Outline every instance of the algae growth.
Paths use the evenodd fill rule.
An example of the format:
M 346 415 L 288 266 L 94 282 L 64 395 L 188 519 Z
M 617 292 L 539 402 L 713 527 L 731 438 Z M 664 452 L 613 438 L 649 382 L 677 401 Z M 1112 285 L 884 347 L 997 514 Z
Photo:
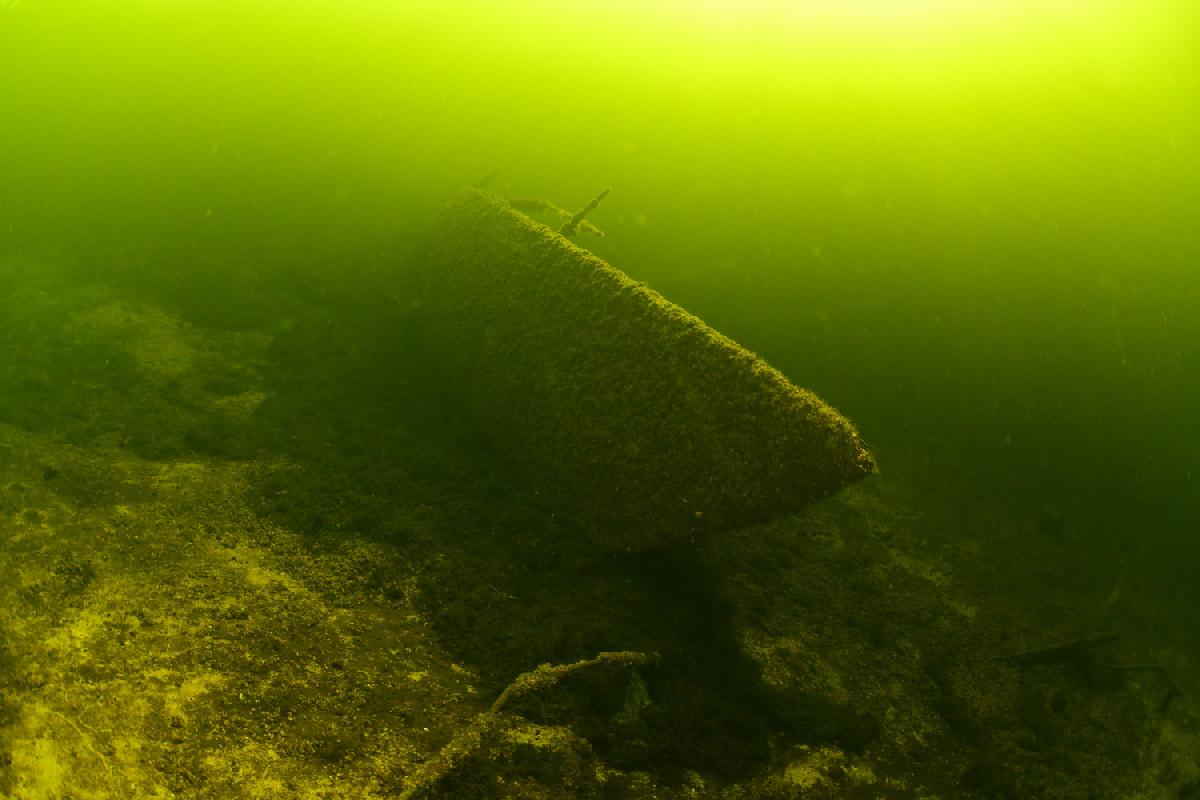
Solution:
M 574 3 L 540 0 L 314 3 L 0 0 L 0 796 L 6 800 L 162 798 L 853 798 L 1194 798 L 1200 794 L 1197 509 L 1200 505 L 1200 238 L 1200 24 L 1193 0 L 965 3 L 900 0 Z M 448 226 L 438 210 L 487 173 L 486 214 Z M 835 434 L 747 441 L 798 407 Z M 808 487 L 785 467 L 815 448 L 819 462 Z M 532 283 L 488 265 L 531 265 L 544 270 Z M 780 402 L 739 406 L 767 384 Z M 440 265 L 441 297 L 417 291 Z
M 167 270 L 152 281 L 95 282 L 80 263 L 47 257 L 4 260 L 10 318 L 38 335 L 7 339 L 0 444 L 3 549 L 0 614 L 0 793 L 11 798 L 228 797 L 794 797 L 1186 796 L 1198 784 L 1194 647 L 1169 600 L 1131 571 L 1139 603 L 1112 596 L 1114 577 L 1104 557 L 1071 556 L 1069 538 L 1046 536 L 1033 510 L 937 485 L 882 475 L 799 513 L 678 548 L 610 555 L 515 493 L 502 461 L 482 458 L 468 433 L 428 404 L 428 388 L 390 374 L 405 316 L 362 316 L 377 286 L 336 302 L 272 288 L 269 273 L 253 294 L 274 312 L 218 323 L 187 288 L 193 272 Z M 1100 629 L 1119 628 L 1118 660 L 1160 663 L 1186 692 L 1163 709 L 1164 684 L 1155 673 L 1079 672 L 1066 663 L 1018 664 L 1010 656 Z M 631 651 L 639 663 L 568 668 L 614 650 Z M 555 675 L 529 691 L 506 691 L 519 675 Z
M 798 387 L 759 358 L 644 285 L 508 206 L 502 198 L 468 189 L 444 211 L 418 258 L 412 293 L 420 304 L 420 349 L 433 364 L 428 378 L 442 392 L 444 405 L 460 408 L 550 512 L 569 516 L 582 534 L 616 549 L 651 549 L 689 541 L 700 533 L 744 525 L 802 507 L 870 474 L 876 464 L 851 422 L 812 392 Z

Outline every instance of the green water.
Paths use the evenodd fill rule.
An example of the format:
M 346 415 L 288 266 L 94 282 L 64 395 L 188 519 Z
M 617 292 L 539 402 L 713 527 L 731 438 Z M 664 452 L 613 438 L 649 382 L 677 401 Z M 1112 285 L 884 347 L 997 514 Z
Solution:
M 365 254 L 402 253 L 445 197 L 498 168 L 501 194 L 544 197 L 574 208 L 608 185 L 614 193 L 597 219 L 610 235 L 595 250 L 752 348 L 851 414 L 873 442 L 902 444 L 1047 489 L 1112 504 L 1112 513 L 1167 526 L 1189 524 L 1197 499 L 1197 242 L 1193 227 L 1200 192 L 1197 17 L 1186 4 L 870 4 L 705 3 L 576 9 L 556 3 L 57 3 L 5 3 L 0 15 L 0 228 L 6 246 L 81 249 L 160 241 L 257 252 L 321 251 L 348 273 Z
M 1089 521 L 1102 529 L 1114 576 L 1133 554 L 1175 588 L 1180 615 L 1194 614 L 1200 547 L 1194 539 L 1200 486 L 1200 11 L 1184 0 L 953 3 L 925 0 L 568 3 L 537 0 L 418 2 L 141 2 L 0 0 L 0 256 L 71 264 L 76 279 L 131 286 L 187 309 L 191 322 L 223 330 L 265 328 L 286 340 L 301 303 L 327 303 L 376 338 L 368 322 L 407 307 L 401 277 L 435 214 L 459 190 L 498 170 L 488 189 L 510 198 L 535 197 L 575 210 L 605 187 L 612 192 L 589 218 L 607 235 L 578 241 L 743 344 L 851 417 L 888 472 L 938 490 L 947 476 L 1018 506 Z M 266 357 L 319 361 L 327 344 L 340 366 L 316 384 L 355 386 L 354 367 L 391 350 L 351 326 L 286 343 Z M 70 438 L 80 420 L 47 404 L 57 391 L 24 377 L 10 381 L 1 421 Z M 9 301 L 6 346 L 51 363 L 56 340 L 37 338 L 80 302 L 67 296 L 45 314 Z M 135 370 L 82 352 L 68 397 L 92 404 L 88 388 Z M 176 441 L 122 432 L 150 458 L 177 453 Z M 361 403 L 392 390 L 384 378 L 363 381 Z M 13 299 L 32 276 L 15 272 L 0 278 Z M 263 443 L 231 443 L 217 453 L 245 458 Z M 304 392 L 305 365 L 275 384 Z M 305 417 L 275 394 L 283 420 Z M 241 392 L 241 367 L 218 379 Z

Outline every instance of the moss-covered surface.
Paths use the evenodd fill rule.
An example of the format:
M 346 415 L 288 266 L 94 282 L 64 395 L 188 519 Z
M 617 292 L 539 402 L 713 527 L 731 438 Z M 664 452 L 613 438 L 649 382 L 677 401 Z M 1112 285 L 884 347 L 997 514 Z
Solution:
M 0 798 L 397 798 L 450 741 L 467 742 L 428 795 L 471 798 L 1185 798 L 1200 794 L 1200 712 L 1194 588 L 1163 586 L 1152 570 L 1122 555 L 1085 510 L 1034 508 L 900 464 L 800 513 L 678 547 L 614 556 L 544 513 L 464 432 L 445 427 L 410 371 L 400 307 L 376 287 L 341 284 L 327 292 L 292 273 L 213 259 L 198 277 L 156 253 L 126 271 L 116 262 L 68 263 L 47 257 L 0 260 Z M 1103 652 L 1103 663 L 1151 662 L 1166 668 L 1186 693 L 1161 709 L 1166 687 L 1155 672 L 1119 672 L 1072 662 L 1020 663 L 1005 656 L 1103 631 L 1123 634 Z M 542 663 L 564 664 L 617 650 L 659 654 L 652 666 L 588 668 L 511 702 L 485 727 L 478 721 L 510 682 Z M 202 289 L 208 281 L 227 287 L 225 309 Z
M 690 541 L 699 533 L 761 521 L 780 512 L 793 511 L 868 475 L 875 464 L 851 424 L 811 392 L 798 388 L 760 359 L 650 289 L 487 193 L 469 189 L 455 200 L 436 223 L 419 261 L 418 285 L 425 340 L 450 403 L 462 408 L 544 506 L 614 549 L 642 550 Z

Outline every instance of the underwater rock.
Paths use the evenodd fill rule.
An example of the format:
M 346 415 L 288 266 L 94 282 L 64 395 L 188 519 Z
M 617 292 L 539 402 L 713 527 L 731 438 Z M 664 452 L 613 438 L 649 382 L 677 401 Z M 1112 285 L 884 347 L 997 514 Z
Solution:
M 549 510 L 611 549 L 637 550 L 688 541 L 702 531 L 741 526 L 802 507 L 870 474 L 875 463 L 850 422 L 811 392 L 793 385 L 779 371 L 650 289 L 489 193 L 469 188 L 436 221 L 416 267 L 422 347 L 446 400 L 456 406 L 513 467 L 517 479 Z

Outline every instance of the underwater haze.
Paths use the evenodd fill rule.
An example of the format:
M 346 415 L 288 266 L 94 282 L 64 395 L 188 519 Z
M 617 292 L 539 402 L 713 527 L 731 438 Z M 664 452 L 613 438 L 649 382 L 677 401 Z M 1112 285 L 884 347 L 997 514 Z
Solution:
M 84 613 L 118 555 L 102 556 L 143 503 L 186 510 L 182 528 L 211 532 L 213 559 L 235 553 L 247 585 L 290 593 L 287 625 L 264 609 L 262 626 L 298 640 L 344 613 L 382 655 L 361 674 L 407 676 L 395 691 L 352 680 L 353 659 L 327 648 L 296 662 L 318 664 L 267 712 L 214 704 L 210 717 L 253 732 L 306 713 L 303 697 L 356 691 L 361 715 L 425 731 L 390 747 L 388 771 L 365 766 L 387 726 L 338 735 L 324 705 L 278 750 L 301 765 L 271 784 L 272 757 L 245 744 L 261 796 L 421 796 L 411 776 L 522 670 L 604 651 L 738 651 L 701 676 L 619 677 L 617 712 L 563 724 L 570 702 L 520 713 L 573 732 L 584 745 L 550 771 L 590 758 L 674 792 L 703 775 L 709 795 L 759 779 L 745 798 L 823 787 L 821 796 L 857 796 L 830 765 L 784 759 L 765 744 L 813 724 L 772 718 L 764 691 L 713 701 L 721 684 L 786 684 L 784 658 L 830 727 L 803 747 L 834 747 L 844 760 L 881 752 L 895 720 L 842 681 L 791 626 L 814 605 L 753 587 L 754 569 L 713 580 L 742 612 L 711 596 L 708 578 L 673 592 L 688 608 L 651 625 L 644 617 L 664 602 L 650 587 L 594 636 L 574 625 L 625 580 L 622 565 L 565 574 L 561 583 L 593 587 L 539 632 L 501 637 L 500 607 L 554 608 L 557 590 L 527 578 L 560 562 L 549 544 L 518 564 L 487 550 L 493 530 L 542 525 L 460 429 L 437 441 L 402 322 L 415 305 L 407 279 L 440 212 L 465 187 L 481 183 L 503 198 L 542 198 L 571 211 L 611 189 L 575 241 L 743 345 L 850 418 L 879 463 L 880 499 L 851 493 L 846 512 L 803 522 L 812 549 L 900 501 L 936 518 L 938 549 L 902 562 L 938 594 L 956 568 L 1000 598 L 1048 583 L 1095 613 L 1089 632 L 1055 627 L 1061 597 L 1038 597 L 1010 639 L 971 633 L 913 659 L 930 718 L 905 722 L 945 745 L 888 751 L 871 768 L 917 797 L 1090 796 L 1066 778 L 1121 761 L 1096 741 L 1049 732 L 1056 714 L 1091 714 L 1075 701 L 997 688 L 1032 734 L 1001 746 L 988 737 L 1009 719 L 965 685 L 960 643 L 1000 642 L 1020 669 L 1060 658 L 1041 645 L 1068 638 L 1092 681 L 1091 650 L 1128 597 L 1144 589 L 1164 605 L 1123 618 L 1125 632 L 1198 618 L 1200 587 L 1200 7 L 1188 0 L 610 0 L 412 0 L 0 0 L 0 309 L 5 357 L 0 414 L 11 603 L 38 601 L 0 625 L 0 729 L 0 797 L 254 796 L 247 776 L 180 753 L 227 745 L 191 735 L 155 767 L 136 767 L 133 745 L 95 743 L 108 717 L 68 719 L 69 705 L 36 700 L 55 686 L 54 654 L 101 629 L 46 635 L 48 655 L 26 655 L 34 624 Z M 1123 796 L 1184 797 L 1200 792 L 1193 659 L 1158 643 L 1116 660 L 1168 671 L 1168 700 L 1105 717 L 1115 740 L 1170 713 L 1181 754 L 1158 789 L 1108 775 Z M 222 677 L 180 666 L 157 722 L 164 738 L 195 729 L 188 698 L 239 695 L 273 663 L 260 649 Z M 729 743 L 641 749 L 602 728 L 676 703 L 701 708 Z M 79 515 L 39 584 L 19 566 L 65 506 L 113 514 L 90 533 Z M 173 631 L 146 600 L 117 605 L 101 639 L 125 642 Z M 212 589 L 213 622 L 178 622 L 187 632 L 257 621 L 232 584 Z M 1009 560 L 967 567 L 990 538 L 970 525 L 1010 515 Z M 882 611 L 840 654 L 904 644 Z M 794 587 L 768 548 L 756 556 L 765 586 Z M 679 573 L 673 560 L 630 567 L 648 587 Z M 163 584 L 221 572 L 207 561 L 149 578 Z M 901 616 L 917 630 L 944 618 L 914 598 Z M 687 626 L 729 613 L 729 627 L 697 644 Z M 444 796 L 481 796 L 467 778 L 437 773 Z M 1033 785 L 1035 751 L 1071 765 Z M 838 549 L 803 554 L 819 594 L 818 566 L 843 558 Z M 464 769 L 501 797 L 501 768 Z M 837 584 L 853 598 L 887 591 L 853 578 Z M 953 753 L 919 777 L 902 765 Z M 655 731 L 709 730 L 673 716 Z M 634 776 L 614 796 L 651 796 Z M 406 609 L 393 617 L 362 611 L 376 602 Z M 57 736 L 68 743 L 50 755 L 32 743 Z M 473 589 L 456 595 L 454 564 Z M 1010 569 L 1025 589 L 997 584 Z M 367 543 L 337 549 L 353 530 Z M 108 775 L 100 787 L 70 775 Z M 795 540 L 770 528 L 764 542 Z
M 597 252 L 759 353 L 851 414 L 870 440 L 927 453 L 1043 491 L 1083 497 L 1140 528 L 1188 527 L 1198 500 L 1197 235 L 1200 20 L 1185 2 L 788 2 L 612 3 L 584 8 L 553 2 L 287 3 L 21 2 L 0 6 L 0 170 L 0 232 L 7 247 L 97 248 L 161 239 L 258 252 L 270 249 L 341 253 L 337 270 L 355 271 L 351 252 L 394 250 L 420 234 L 433 212 L 456 190 L 498 169 L 497 191 L 580 205 L 603 187 L 613 187 Z

